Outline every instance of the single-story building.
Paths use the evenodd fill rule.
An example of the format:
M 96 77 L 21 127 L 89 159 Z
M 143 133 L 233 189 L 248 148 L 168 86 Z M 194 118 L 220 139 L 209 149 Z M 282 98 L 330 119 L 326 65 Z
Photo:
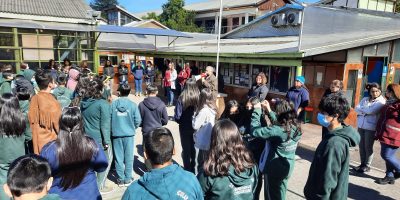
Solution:
M 225 84 L 225 91 L 228 95 L 228 99 L 233 98 L 243 102 L 247 97 L 247 93 L 257 73 L 262 71 L 269 75 L 268 86 L 270 90 L 268 98 L 277 97 L 284 97 L 286 92 L 294 83 L 296 75 L 304 75 L 306 79 L 306 85 L 310 92 L 310 106 L 309 117 L 312 112 L 312 122 L 316 123 L 317 107 L 322 96 L 332 80 L 337 79 L 344 81 L 345 94 L 354 109 L 363 96 L 364 84 L 368 82 L 377 82 L 384 88 L 390 83 L 400 83 L 400 18 L 395 13 L 354 8 L 349 8 L 318 4 L 305 5 L 287 5 L 273 12 L 260 17 L 253 21 L 222 36 L 219 74 L 223 75 Z M 201 68 L 211 64 L 215 66 L 217 50 L 217 41 L 210 35 L 210 39 L 198 42 L 182 43 L 172 46 L 159 48 L 152 52 L 143 52 L 143 55 L 158 57 L 180 59 L 184 61 L 191 61 Z M 356 125 L 356 113 L 352 110 L 348 120 L 351 125 Z

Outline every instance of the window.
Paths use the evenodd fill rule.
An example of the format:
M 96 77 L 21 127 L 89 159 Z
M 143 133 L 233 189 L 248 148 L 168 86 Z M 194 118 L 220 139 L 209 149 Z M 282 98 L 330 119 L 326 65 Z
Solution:
M 7 33 L 0 33 L 0 46 L 12 46 L 14 45 L 13 34 Z
M 104 66 L 106 61 L 109 60 L 110 60 L 112 65 L 118 65 L 118 56 L 114 55 L 101 55 L 100 58 L 100 65 L 103 66 Z
M 280 92 L 287 92 L 287 91 L 291 85 L 291 81 L 292 77 L 291 73 L 292 73 L 291 67 L 282 67 L 273 66 L 270 70 L 270 74 L 269 79 L 270 77 L 270 89 L 271 91 Z
M 15 52 L 19 50 L 9 49 L 0 49 L 0 60 L 16 60 L 15 53 Z
M 249 22 L 253 21 L 255 18 L 255 16 L 249 16 Z
M 239 23 L 239 17 L 236 17 L 232 18 L 232 29 L 233 29 L 237 28 L 240 24 Z
M 242 25 L 245 24 L 245 17 L 242 17 L 241 20 L 242 20 L 241 23 Z
M 347 88 L 345 92 L 346 99 L 351 103 L 351 107 L 354 107 L 355 105 L 356 88 L 357 86 L 357 79 L 359 71 L 357 70 L 349 70 L 348 73 L 348 79 Z
M 387 1 L 386 3 L 385 10 L 387 12 L 393 12 L 394 4 L 394 2 Z

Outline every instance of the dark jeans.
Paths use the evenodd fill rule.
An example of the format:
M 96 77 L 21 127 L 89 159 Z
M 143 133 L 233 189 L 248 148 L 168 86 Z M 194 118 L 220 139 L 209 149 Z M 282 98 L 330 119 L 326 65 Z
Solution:
M 168 105 L 172 105 L 174 100 L 174 90 L 170 88 L 172 87 L 166 87 L 166 94 L 167 92 L 166 96 L 167 94 Z
M 396 153 L 399 148 L 398 147 L 394 147 L 383 143 L 381 143 L 381 157 L 385 160 L 386 168 L 386 175 L 389 177 L 394 177 L 394 172 L 400 173 L 400 160 L 396 158 Z
M 185 170 L 195 173 L 196 159 L 196 151 L 194 145 L 194 141 L 193 136 L 195 131 L 192 129 L 182 128 L 182 126 L 179 126 L 180 138 L 181 136 L 182 155 L 183 165 Z

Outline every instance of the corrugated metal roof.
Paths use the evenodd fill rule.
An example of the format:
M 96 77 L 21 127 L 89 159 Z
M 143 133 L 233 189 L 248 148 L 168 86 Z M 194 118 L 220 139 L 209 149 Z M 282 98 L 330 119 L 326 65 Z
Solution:
M 0 12 L 20 14 L 34 15 L 45 16 L 49 16 L 65 18 L 70 18 L 85 19 L 87 18 L 86 14 L 87 10 L 93 10 L 82 0 L 0 0 Z
M 0 19 L 0 27 L 8 27 L 25 28 L 34 29 L 55 30 L 73 31 L 82 32 L 88 32 L 93 31 L 95 30 L 95 26 L 81 24 L 69 23 L 50 22 L 38 21 L 29 20 L 13 19 Z
M 131 34 L 144 35 L 169 36 L 174 37 L 188 37 L 190 38 L 191 36 L 175 30 L 167 29 L 146 28 L 132 27 L 118 26 L 112 25 L 100 25 L 96 27 L 96 31 L 100 32 L 111 33 Z
M 281 37 L 259 38 L 232 39 L 221 39 L 221 44 L 220 48 L 222 53 L 243 53 L 247 54 L 268 53 L 297 53 L 299 37 L 295 36 L 290 36 L 286 37 Z M 177 45 L 173 47 L 167 48 L 159 48 L 158 51 L 168 52 L 183 53 L 217 53 L 217 40 L 207 40 L 202 42 L 187 44 L 183 44 Z

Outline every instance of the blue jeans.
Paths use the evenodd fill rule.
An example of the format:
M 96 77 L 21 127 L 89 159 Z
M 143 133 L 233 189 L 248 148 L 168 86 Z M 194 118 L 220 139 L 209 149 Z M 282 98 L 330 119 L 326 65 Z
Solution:
M 136 94 L 141 93 L 142 93 L 142 79 L 135 79 L 135 92 Z
M 166 87 L 167 96 L 168 104 L 171 105 L 173 104 L 174 98 L 174 91 L 170 88 L 172 87 Z
M 400 173 L 400 160 L 396 158 L 396 153 L 399 148 L 398 147 L 394 147 L 383 143 L 381 143 L 381 157 L 385 160 L 386 168 L 386 175 L 389 177 L 394 177 L 394 172 Z

